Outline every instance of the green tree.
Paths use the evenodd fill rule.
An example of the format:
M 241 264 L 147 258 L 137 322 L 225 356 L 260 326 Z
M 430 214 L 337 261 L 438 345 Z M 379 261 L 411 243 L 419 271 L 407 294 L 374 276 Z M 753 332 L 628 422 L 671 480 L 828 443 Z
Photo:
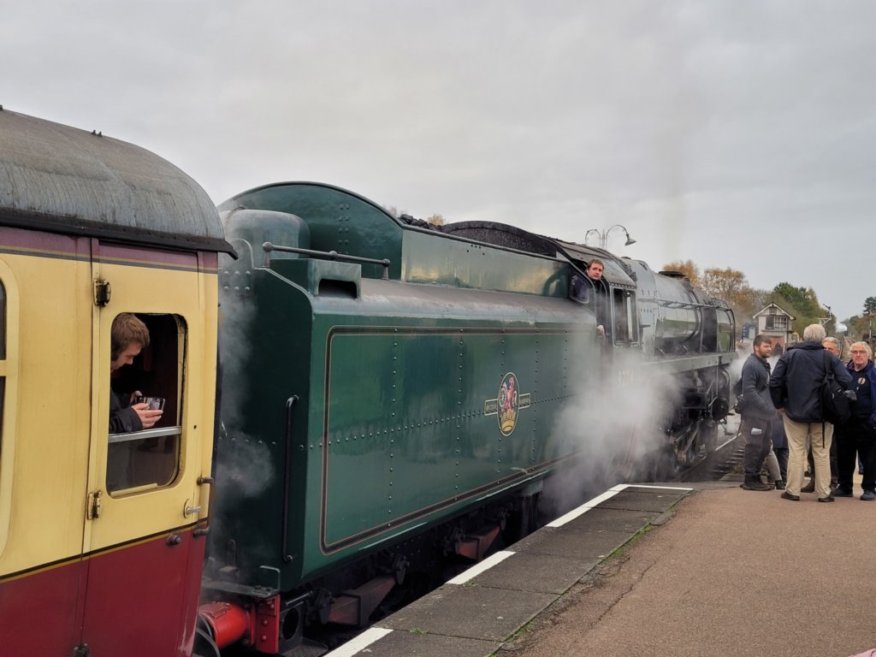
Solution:
M 795 316 L 794 330 L 802 335 L 803 329 L 810 324 L 824 323 L 829 332 L 833 332 L 834 320 L 831 314 L 822 307 L 813 288 L 796 287 L 786 282 L 781 282 L 772 290 L 776 296 L 772 301 Z M 829 317 L 829 321 L 822 321 Z

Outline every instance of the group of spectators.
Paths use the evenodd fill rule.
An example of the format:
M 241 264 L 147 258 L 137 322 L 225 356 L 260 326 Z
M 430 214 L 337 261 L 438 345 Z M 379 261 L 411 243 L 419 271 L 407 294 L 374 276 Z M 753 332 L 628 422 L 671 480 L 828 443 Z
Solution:
M 768 336 L 756 335 L 752 353 L 743 365 L 741 383 L 741 432 L 745 438 L 744 459 L 745 478 L 741 488 L 758 491 L 783 489 L 782 498 L 798 502 L 802 492 L 815 492 L 818 502 L 828 503 L 839 497 L 853 497 L 853 477 L 857 459 L 862 467 L 862 501 L 876 501 L 876 370 L 873 365 L 871 347 L 865 341 L 851 344 L 848 363 L 841 362 L 842 351 L 838 340 L 826 336 L 823 325 L 813 324 L 804 329 L 803 342 L 789 346 L 772 369 L 769 360 L 773 346 Z M 822 385 L 830 371 L 850 401 L 851 415 L 849 420 L 836 426 L 826 420 L 822 402 Z M 781 454 L 783 442 L 787 444 L 788 461 L 785 474 L 776 453 Z M 802 486 L 808 454 L 812 480 L 808 486 Z M 761 472 L 766 462 L 774 483 L 763 482 Z M 835 442 L 835 464 L 832 468 L 831 447 Z

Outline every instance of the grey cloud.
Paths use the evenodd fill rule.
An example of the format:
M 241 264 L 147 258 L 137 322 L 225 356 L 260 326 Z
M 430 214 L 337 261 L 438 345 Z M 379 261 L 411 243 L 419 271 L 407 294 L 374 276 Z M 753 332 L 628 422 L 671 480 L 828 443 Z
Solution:
M 867 1 L 828 2 L 811 0 L 632 2 L 408 2 L 397 0 L 267 2 L 48 2 L 36 0 L 6 8 L 0 28 L 0 53 L 9 65 L 0 70 L 1 102 L 9 108 L 117 136 L 160 153 L 194 176 L 218 202 L 247 187 L 278 180 L 305 179 L 335 183 L 422 217 L 438 212 L 451 219 L 495 219 L 579 241 L 586 230 L 624 223 L 640 242 L 627 249 L 612 241 L 609 246 L 659 267 L 672 259 L 692 259 L 701 266 L 734 266 L 759 288 L 785 281 L 810 286 L 842 317 L 856 312 L 872 290 L 867 276 L 849 275 L 848 258 L 869 228 L 876 165 L 875 4 Z

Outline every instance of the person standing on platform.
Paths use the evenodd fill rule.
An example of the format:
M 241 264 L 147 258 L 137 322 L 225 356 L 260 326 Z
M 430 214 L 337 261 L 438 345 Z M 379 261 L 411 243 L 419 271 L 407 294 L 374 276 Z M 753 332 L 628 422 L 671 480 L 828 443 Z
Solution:
M 830 487 L 832 491 L 836 488 L 838 479 L 837 458 L 837 435 L 839 427 L 834 425 L 834 438 L 832 441 L 829 455 L 831 479 L 830 480 Z M 815 472 L 814 461 L 812 453 L 811 445 L 807 446 L 808 471 L 810 475 L 810 479 L 808 483 L 801 488 L 801 492 L 812 493 L 815 491 Z M 834 337 L 829 336 L 822 339 L 822 346 L 842 361 L 842 348 L 838 339 Z
M 851 497 L 853 493 L 853 480 L 856 453 L 863 467 L 862 494 L 860 499 L 866 501 L 876 501 L 876 423 L 876 372 L 872 360 L 872 350 L 866 342 L 855 342 L 850 349 L 851 360 L 847 367 L 852 380 L 850 389 L 856 393 L 856 399 L 851 405 L 851 417 L 848 422 L 837 428 L 838 485 L 833 494 L 837 497 Z
M 776 489 L 784 489 L 787 478 L 787 473 L 789 453 L 788 444 L 781 413 L 776 410 L 774 412 L 775 416 L 772 423 L 771 439 L 773 451 L 776 457 L 779 467 L 781 482 L 781 486 L 776 485 Z
M 741 377 L 742 384 L 741 431 L 745 439 L 744 456 L 744 481 L 741 487 L 746 490 L 761 491 L 774 490 L 774 486 L 761 481 L 760 473 L 771 446 L 771 422 L 775 416 L 775 409 L 772 403 L 769 390 L 770 372 L 770 365 L 767 360 L 773 348 L 770 339 L 762 334 L 758 334 L 753 340 L 753 352 L 743 365 Z
M 819 502 L 834 502 L 829 486 L 830 478 L 829 453 L 834 427 L 824 419 L 821 401 L 821 385 L 826 374 L 825 367 L 830 367 L 837 381 L 845 390 L 851 385 L 851 377 L 838 358 L 823 348 L 822 341 L 826 336 L 825 328 L 819 324 L 811 324 L 804 329 L 803 342 L 790 346 L 776 364 L 770 380 L 770 392 L 775 407 L 783 412 L 783 420 L 790 450 L 786 490 L 781 494 L 784 499 L 798 501 L 801 489 L 808 438 L 812 447 L 815 467 L 815 489 Z

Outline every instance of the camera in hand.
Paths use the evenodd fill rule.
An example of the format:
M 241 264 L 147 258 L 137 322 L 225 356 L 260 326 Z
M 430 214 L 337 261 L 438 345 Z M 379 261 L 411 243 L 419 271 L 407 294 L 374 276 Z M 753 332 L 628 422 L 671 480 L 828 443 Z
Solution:
M 149 410 L 163 410 L 165 398 L 159 397 L 146 396 L 142 396 L 137 398 L 135 403 L 146 403 Z

